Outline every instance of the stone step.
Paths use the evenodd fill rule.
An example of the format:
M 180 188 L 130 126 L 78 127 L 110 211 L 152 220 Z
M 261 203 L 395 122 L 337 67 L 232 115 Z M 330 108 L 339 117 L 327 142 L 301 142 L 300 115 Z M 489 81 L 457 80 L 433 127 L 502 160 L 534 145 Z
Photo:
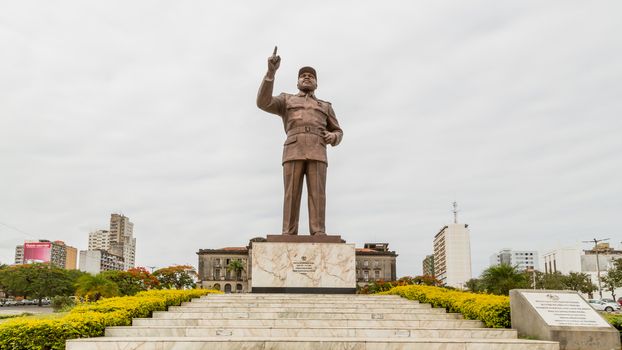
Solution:
M 386 295 L 372 294 L 368 295 L 356 294 L 294 294 L 290 293 L 276 294 L 246 293 L 242 293 L 240 294 L 209 294 L 198 298 L 203 299 L 250 299 L 254 300 L 267 299 L 278 299 L 282 300 L 291 299 L 299 299 L 299 298 L 315 300 L 320 299 L 337 299 L 341 300 L 346 299 L 369 300 L 392 299 L 401 299 L 400 295 Z
M 424 329 L 410 328 L 382 327 L 374 328 L 352 327 L 243 327 L 197 326 L 193 327 L 177 326 L 133 326 L 131 327 L 110 327 L 106 329 L 106 336 L 121 337 L 213 337 L 222 336 L 245 337 L 253 336 L 270 337 L 360 337 L 388 338 L 401 337 L 426 338 L 470 338 L 493 339 L 514 339 L 518 336 L 515 330 L 505 329 L 465 328 L 460 329 L 450 328 L 432 328 Z
M 326 320 L 330 319 L 353 320 L 374 320 L 378 319 L 391 320 L 420 320 L 443 319 L 457 319 L 463 316 L 455 313 L 380 313 L 367 312 L 348 313 L 337 310 L 331 313 L 321 312 L 177 312 L 157 311 L 153 312 L 153 319 L 219 319 L 223 320 L 236 319 L 321 319 Z
M 365 308 L 361 307 L 357 308 L 353 308 L 349 307 L 341 308 L 311 307 L 291 307 L 287 305 L 279 307 L 241 307 L 229 306 L 225 307 L 195 306 L 186 305 L 184 306 L 172 306 L 167 310 L 170 312 L 220 312 L 318 312 L 331 313 L 337 310 L 340 312 L 355 313 L 427 313 L 431 314 L 446 313 L 446 310 L 441 308 L 409 308 L 397 307 L 387 308 L 389 307 Z
M 430 304 L 421 304 L 413 302 L 389 302 L 375 303 L 353 302 L 341 303 L 331 302 L 319 302 L 315 303 L 311 302 L 271 302 L 267 301 L 255 302 L 215 302 L 188 302 L 182 303 L 182 306 L 197 307 L 230 307 L 238 306 L 251 307 L 285 307 L 289 306 L 294 307 L 312 307 L 335 308 L 347 307 L 356 308 L 382 308 L 386 307 L 407 308 L 431 308 Z
M 559 343 L 551 342 L 516 339 L 468 339 L 464 338 L 446 339 L 424 338 L 355 338 L 347 337 L 343 338 L 319 337 L 174 337 L 100 337 L 98 338 L 84 338 L 67 341 L 67 350 L 100 350 L 104 349 L 125 350 L 208 350 L 270 349 L 275 350 L 307 349 L 341 350 L 346 349 L 369 350 L 521 350 L 559 350 Z
M 313 299 L 290 299 L 286 300 L 280 299 L 242 299 L 238 300 L 230 299 L 216 299 L 196 298 L 191 301 L 191 303 L 205 304 L 220 303 L 228 304 L 261 303 L 268 304 L 272 303 L 281 304 L 290 304 L 294 303 L 309 304 L 323 303 L 324 304 L 335 304 L 354 303 L 361 304 L 365 303 L 370 305 L 375 304 L 419 304 L 419 301 L 414 300 L 400 299 L 364 300 L 345 300 L 323 299 L 311 300 Z
M 302 301 L 310 301 L 314 302 L 319 301 L 339 302 L 350 301 L 362 301 L 367 302 L 398 301 L 405 300 L 396 295 L 392 295 L 384 297 L 364 297 L 360 298 L 352 297 L 329 297 L 331 296 L 314 298 L 302 296 L 285 296 L 255 297 L 239 297 L 223 295 L 214 296 L 213 294 L 195 299 L 200 301 L 205 300 L 212 300 L 235 301 L 237 302 L 242 301 L 250 301 L 248 300 L 257 301 L 261 300 L 274 301 L 289 301 L 293 300 Z
M 483 328 L 483 323 L 478 320 L 450 319 L 410 320 L 396 320 L 376 319 L 358 320 L 336 319 L 203 319 L 199 318 L 187 319 L 153 318 L 135 318 L 131 324 L 135 326 L 211 326 L 234 327 L 256 327 L 260 326 L 275 327 L 297 327 L 301 328 L 310 327 L 366 327 L 370 328 L 385 327 L 428 328 Z

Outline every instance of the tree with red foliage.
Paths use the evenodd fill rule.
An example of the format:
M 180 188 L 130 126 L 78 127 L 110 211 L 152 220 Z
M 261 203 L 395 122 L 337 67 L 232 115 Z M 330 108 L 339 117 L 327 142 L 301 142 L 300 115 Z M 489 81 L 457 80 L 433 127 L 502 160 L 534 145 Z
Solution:
M 127 271 L 106 271 L 101 273 L 102 277 L 117 284 L 121 295 L 134 295 L 139 292 L 159 287 L 159 282 L 157 278 L 142 267 L 128 269 Z
M 186 265 L 176 265 L 156 270 L 153 274 L 158 280 L 160 284 L 160 288 L 172 289 L 170 288 L 180 289 L 193 288 L 195 285 L 194 279 L 191 275 L 194 268 L 190 266 Z

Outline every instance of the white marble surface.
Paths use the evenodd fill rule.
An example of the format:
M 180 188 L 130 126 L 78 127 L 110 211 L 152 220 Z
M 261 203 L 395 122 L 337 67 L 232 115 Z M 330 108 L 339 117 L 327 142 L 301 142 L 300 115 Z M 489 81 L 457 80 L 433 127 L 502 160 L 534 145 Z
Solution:
M 109 337 L 76 340 L 67 341 L 67 350 L 215 350 L 244 350 L 257 349 L 288 350 L 292 349 L 303 350 L 325 349 L 330 350 L 470 350 L 559 350 L 558 343 L 517 339 L 477 339 L 389 338 L 379 338 L 365 339 L 346 337 L 342 338 L 326 337 L 272 337 L 268 339 L 261 337 L 228 337 L 224 340 L 220 337 L 148 337 L 129 337 L 125 338 Z
M 239 307 L 235 306 L 229 307 L 185 307 L 181 308 L 177 307 L 169 307 L 169 312 L 201 313 L 206 312 L 287 312 L 312 312 L 331 313 L 336 312 L 336 308 L 324 307 L 293 307 L 286 304 L 281 306 L 269 307 L 258 306 L 252 307 L 253 306 Z M 372 308 L 356 307 L 351 307 L 349 304 L 347 308 L 339 308 L 338 312 L 357 313 L 381 313 L 406 314 L 410 313 L 421 314 L 442 314 L 446 313 L 445 309 L 436 308 L 432 309 L 418 308 L 403 308 L 393 307 L 382 308 L 376 307 Z
M 435 320 L 392 320 L 378 319 L 356 320 L 332 319 L 206 319 L 196 318 L 194 319 L 134 319 L 132 324 L 136 326 L 199 326 L 250 327 L 263 326 L 276 327 L 297 326 L 301 328 L 312 327 L 404 327 L 429 328 L 479 328 L 483 327 L 482 322 L 477 320 L 463 320 L 457 319 Z
M 338 243 L 292 243 L 270 242 L 254 242 L 252 252 L 252 287 L 303 288 L 356 288 L 355 261 L 355 249 L 354 244 Z
M 153 319 L 194 319 L 198 318 L 207 319 L 220 319 L 224 320 L 239 319 L 313 319 L 370 320 L 434 320 L 457 319 L 462 319 L 462 315 L 454 313 L 397 313 L 361 312 L 351 313 L 338 311 L 330 312 L 322 312 L 310 311 L 304 312 L 288 311 L 266 312 L 250 311 L 252 312 L 153 312 Z
M 314 328 L 308 327 L 242 327 L 198 326 L 192 327 L 168 326 L 135 327 L 107 327 L 105 336 L 112 337 L 211 337 L 223 336 L 246 337 L 256 336 L 261 337 L 348 337 L 375 338 L 464 338 L 497 339 L 517 339 L 516 331 L 507 329 L 500 330 L 496 329 L 425 329 L 393 328 L 358 328 L 336 327 L 318 327 Z

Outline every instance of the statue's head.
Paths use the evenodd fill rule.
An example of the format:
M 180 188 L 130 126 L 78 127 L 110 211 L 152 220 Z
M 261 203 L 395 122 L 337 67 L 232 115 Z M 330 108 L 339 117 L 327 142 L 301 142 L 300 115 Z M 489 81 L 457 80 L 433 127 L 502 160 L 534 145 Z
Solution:
M 307 92 L 313 92 L 317 87 L 317 77 L 315 69 L 311 67 L 307 66 L 303 67 L 299 70 L 298 81 L 297 86 L 300 91 Z

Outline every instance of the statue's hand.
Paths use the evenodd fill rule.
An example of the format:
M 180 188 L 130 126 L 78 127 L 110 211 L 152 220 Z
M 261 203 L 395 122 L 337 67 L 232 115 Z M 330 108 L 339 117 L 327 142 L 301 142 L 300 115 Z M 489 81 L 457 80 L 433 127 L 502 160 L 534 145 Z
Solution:
M 324 140 L 327 144 L 329 144 L 333 145 L 336 140 L 336 136 L 334 133 L 328 132 L 324 132 L 323 136 Z
M 276 55 L 273 55 L 268 58 L 268 72 L 274 74 L 278 68 L 279 68 L 281 59 L 280 56 Z

